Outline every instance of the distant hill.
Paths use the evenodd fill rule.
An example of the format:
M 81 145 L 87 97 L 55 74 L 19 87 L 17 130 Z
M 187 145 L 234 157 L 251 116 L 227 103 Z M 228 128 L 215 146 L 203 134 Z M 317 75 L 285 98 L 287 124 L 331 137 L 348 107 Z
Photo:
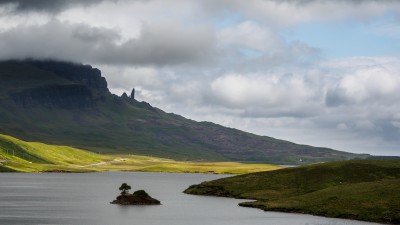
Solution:
M 106 81 L 99 70 L 88 65 L 54 61 L 46 61 L 27 60 L 23 61 L 0 61 L 0 132 L 30 141 L 38 141 L 51 144 L 67 145 L 102 153 L 114 153 L 135 154 L 170 158 L 183 160 L 230 161 L 253 161 L 282 164 L 293 164 L 343 160 L 368 157 L 368 155 L 361 155 L 305 145 L 300 145 L 290 142 L 269 137 L 255 135 L 235 129 L 228 128 L 209 122 L 197 122 L 171 113 L 167 113 L 144 102 L 140 102 L 127 95 L 117 96 L 109 92 Z
M 258 208 L 271 211 L 295 212 L 334 217 L 398 224 L 400 223 L 400 160 L 365 160 L 361 161 L 348 161 L 324 163 L 265 172 L 253 173 L 211 181 L 189 187 L 185 192 L 189 194 L 208 195 L 252 199 L 256 199 L 256 201 L 240 203 L 241 206 Z

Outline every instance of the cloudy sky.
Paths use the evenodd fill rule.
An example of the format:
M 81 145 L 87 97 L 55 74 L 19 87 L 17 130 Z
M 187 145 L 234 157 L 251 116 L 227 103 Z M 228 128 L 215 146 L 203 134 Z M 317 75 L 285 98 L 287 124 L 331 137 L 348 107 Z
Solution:
M 347 151 L 383 155 L 400 155 L 400 1 L 392 0 L 219 0 L 34 0 L 0 0 L 0 59 L 51 58 L 92 64 L 100 69 L 108 81 L 110 90 L 119 95 L 125 91 L 129 93 L 134 86 L 137 91 L 137 99 L 146 101 L 168 112 L 173 112 L 198 121 L 209 121 L 251 132 L 306 144 L 329 147 Z

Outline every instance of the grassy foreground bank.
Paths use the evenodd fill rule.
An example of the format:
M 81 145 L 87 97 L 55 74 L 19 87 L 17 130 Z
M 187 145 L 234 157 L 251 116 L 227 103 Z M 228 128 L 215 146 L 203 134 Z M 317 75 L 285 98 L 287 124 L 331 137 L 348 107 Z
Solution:
M 137 171 L 162 172 L 220 173 L 241 174 L 252 172 L 274 170 L 282 167 L 264 164 L 247 164 L 231 162 L 187 162 L 151 157 L 132 155 L 104 155 L 65 146 L 57 146 L 34 142 L 27 142 L 5 135 L 0 135 L 0 172 L 91 172 L 114 171 Z
M 258 208 L 269 211 L 297 212 L 331 217 L 344 218 L 396 224 L 400 224 L 400 160 L 389 160 L 387 161 L 352 161 L 328 163 L 324 163 L 294 168 L 288 168 L 274 171 L 254 173 L 221 179 L 191 186 L 184 192 L 189 194 L 208 195 L 252 199 L 258 201 L 241 203 L 241 206 Z

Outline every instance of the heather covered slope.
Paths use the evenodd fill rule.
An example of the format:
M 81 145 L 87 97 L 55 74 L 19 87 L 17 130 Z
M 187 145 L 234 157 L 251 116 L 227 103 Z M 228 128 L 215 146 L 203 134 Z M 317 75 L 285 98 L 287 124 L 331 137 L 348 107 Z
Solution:
M 259 136 L 207 122 L 196 122 L 171 113 L 166 113 L 145 102 L 140 102 L 126 95 L 121 97 L 111 94 L 107 88 L 107 82 L 101 75 L 100 71 L 87 65 L 50 61 L 6 61 L 0 63 L 0 132 L 30 141 L 37 141 L 52 144 L 74 146 L 102 153 L 118 153 L 147 155 L 184 160 L 239 161 L 253 161 L 288 164 L 307 163 L 326 161 L 344 160 L 354 158 L 365 158 L 367 155 L 359 155 L 322 148 L 295 144 L 290 142 L 267 137 Z
M 400 223 L 400 160 L 383 160 L 379 161 L 365 160 L 363 161 L 354 161 L 323 163 L 299 167 L 266 172 L 253 173 L 211 181 L 189 187 L 185 192 L 189 194 L 222 196 L 239 198 L 254 199 L 259 201 L 240 203 L 241 206 L 260 208 L 265 210 L 306 213 L 331 217 L 339 217 L 371 221 L 393 223 Z

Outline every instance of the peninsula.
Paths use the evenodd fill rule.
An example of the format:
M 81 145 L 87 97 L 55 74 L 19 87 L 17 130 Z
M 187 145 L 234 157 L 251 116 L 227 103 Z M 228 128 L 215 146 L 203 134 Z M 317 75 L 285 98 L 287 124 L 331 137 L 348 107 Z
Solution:
M 240 203 L 239 206 L 259 208 L 268 211 L 277 211 L 303 213 L 336 218 L 344 218 L 376 222 L 381 222 L 393 224 L 400 224 L 400 160 L 365 160 L 363 161 L 348 161 L 316 164 L 265 172 L 251 173 L 202 183 L 198 185 L 194 185 L 185 190 L 186 194 L 221 196 L 257 200 L 250 202 Z

